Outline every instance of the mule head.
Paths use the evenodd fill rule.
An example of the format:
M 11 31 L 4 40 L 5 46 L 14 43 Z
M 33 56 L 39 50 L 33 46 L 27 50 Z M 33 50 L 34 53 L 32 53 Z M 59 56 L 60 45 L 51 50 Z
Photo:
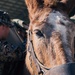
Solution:
M 41 0 L 41 4 L 40 5 L 39 0 L 26 0 L 26 2 L 30 16 L 30 23 L 29 30 L 30 36 L 29 34 L 28 41 L 29 41 L 29 37 L 34 51 L 34 53 L 36 56 L 36 57 L 40 63 L 48 68 L 50 68 L 60 65 L 65 64 L 71 62 L 73 62 L 73 46 L 74 30 L 75 28 L 73 23 L 72 23 L 67 15 L 68 14 L 66 14 L 61 10 L 59 10 L 59 9 L 54 6 L 56 6 L 56 2 L 58 1 L 54 0 L 47 0 L 48 1 L 55 1 L 52 3 L 47 5 L 46 0 L 45 0 Z M 36 68 L 36 63 L 34 62 L 34 58 L 30 56 L 32 55 L 28 52 L 27 54 L 27 58 L 26 58 L 28 67 L 29 67 L 31 68 L 31 71 L 34 71 L 32 70 L 31 66 L 32 64 L 32 67 L 35 66 Z M 30 66 L 29 65 L 30 62 L 31 65 Z M 42 7 L 41 5 L 42 3 Z M 32 13 L 31 11 L 32 9 Z M 29 42 L 27 43 L 29 44 Z M 28 60 L 29 62 L 28 64 Z

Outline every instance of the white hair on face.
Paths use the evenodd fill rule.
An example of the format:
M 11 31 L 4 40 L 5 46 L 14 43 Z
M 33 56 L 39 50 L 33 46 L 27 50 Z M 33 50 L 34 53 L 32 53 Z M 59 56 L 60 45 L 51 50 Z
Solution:
M 61 34 L 62 38 L 62 39 L 66 44 L 67 42 L 67 34 L 66 36 L 67 32 L 67 28 L 63 25 L 57 24 L 53 26 L 55 26 L 54 30 L 55 28 L 55 31 L 59 32 Z M 62 19 L 58 16 L 56 16 L 57 20 L 55 21 L 60 22 L 60 19 Z
M 55 31 L 59 32 L 61 34 L 62 38 L 62 42 L 65 42 L 63 43 L 68 44 L 67 37 L 67 29 L 65 25 L 60 25 L 59 23 L 53 26 L 55 26 Z M 70 48 L 67 48 L 65 45 L 65 51 L 66 53 L 69 57 L 69 61 L 72 61 L 70 60 L 72 57 L 71 58 L 72 54 L 72 53 Z M 60 22 L 61 17 L 57 16 L 56 15 L 57 20 L 55 21 Z
M 60 14 L 60 13 L 56 15 L 54 13 L 50 14 L 50 16 L 48 18 L 48 24 L 49 22 L 52 26 L 53 24 L 53 30 L 60 33 L 63 44 L 64 50 L 65 48 L 65 52 L 67 56 L 67 57 L 69 60 L 67 61 L 72 62 L 72 53 L 70 48 L 66 46 L 68 45 L 67 35 L 67 31 L 66 24 L 69 23 L 68 20 L 64 20 L 64 16 Z M 60 23 L 63 22 L 62 24 Z M 64 26 L 63 24 L 64 22 Z
M 52 15 L 55 17 L 51 18 L 53 16 L 50 17 L 49 18 L 48 22 L 53 25 L 54 29 L 53 27 L 53 30 L 60 33 L 64 42 L 67 43 L 67 37 L 66 33 L 67 35 L 67 30 L 66 26 L 60 24 L 60 22 L 62 15 L 61 17 L 57 15 L 58 16 L 54 15 Z

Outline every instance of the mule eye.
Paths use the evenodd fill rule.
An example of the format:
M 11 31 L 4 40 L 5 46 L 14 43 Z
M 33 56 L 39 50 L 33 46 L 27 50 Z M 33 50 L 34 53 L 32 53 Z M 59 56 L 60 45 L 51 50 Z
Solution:
M 44 37 L 43 33 L 41 31 L 37 29 L 35 30 L 34 30 L 36 34 L 39 38 L 42 37 Z

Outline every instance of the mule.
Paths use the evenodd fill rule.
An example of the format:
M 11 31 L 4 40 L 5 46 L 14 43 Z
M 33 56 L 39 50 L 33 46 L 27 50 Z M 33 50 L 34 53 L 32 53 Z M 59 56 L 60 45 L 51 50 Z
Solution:
M 75 35 L 75 26 L 74 23 L 69 19 L 68 15 L 61 9 L 57 5 L 58 3 L 57 0 L 25 0 L 26 1 L 26 4 L 28 9 L 28 12 L 29 12 L 30 25 L 29 25 L 29 29 L 28 29 L 28 40 L 27 40 L 27 54 L 26 54 L 26 60 L 25 61 L 26 62 L 26 66 L 27 66 L 28 70 L 30 72 L 31 75 L 56 75 L 57 74 L 57 75 L 70 75 L 70 73 L 68 73 L 68 70 L 66 70 L 67 72 L 65 72 L 65 68 L 67 69 L 67 67 L 65 67 L 65 64 L 67 64 L 68 67 L 68 64 L 72 64 L 73 63 L 74 64 L 73 62 L 74 62 L 74 44 L 73 41 L 74 41 L 74 35 Z M 58 71 L 57 71 L 57 68 L 56 71 L 54 70 L 52 72 L 50 72 L 52 68 L 54 68 L 63 65 L 63 67 L 61 67 L 61 69 L 64 73 L 60 74 L 61 73 L 61 71 L 59 73 L 56 73 L 57 72 L 60 70 L 60 68 L 58 69 Z M 75 64 L 74 66 L 72 69 L 75 67 Z M 64 71 L 62 69 L 64 68 Z M 66 74 L 66 73 L 68 73 L 68 74 Z M 72 73 L 73 73 L 74 71 Z M 54 72 L 55 72 L 55 73 Z M 65 74 L 64 74 L 65 73 Z M 72 74 L 71 74 L 72 75 Z

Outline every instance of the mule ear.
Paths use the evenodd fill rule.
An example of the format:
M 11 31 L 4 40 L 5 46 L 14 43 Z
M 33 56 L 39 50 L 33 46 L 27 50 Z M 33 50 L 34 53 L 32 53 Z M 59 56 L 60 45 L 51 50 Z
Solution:
M 49 8 L 47 7 L 55 6 L 57 4 L 57 0 L 25 0 L 25 2 L 27 6 L 29 14 L 30 21 L 31 20 L 32 20 L 34 15 L 38 9 L 39 10 L 44 9 L 44 7 Z
M 38 8 L 38 4 L 37 0 L 25 0 L 25 2 L 27 6 L 29 13 L 33 12 L 33 10 Z
M 29 12 L 35 10 L 35 11 L 39 8 L 41 8 L 45 6 L 49 7 L 48 6 L 50 7 L 51 6 L 55 6 L 56 5 L 58 0 L 25 0 L 27 7 Z
M 29 14 L 30 21 L 32 18 L 33 20 L 33 17 L 35 13 L 39 8 L 43 6 L 44 3 L 43 0 L 25 0 L 25 4 L 26 3 Z
M 29 17 L 33 18 L 30 16 L 35 13 L 35 12 L 38 8 L 38 4 L 37 0 L 25 0 L 25 4 L 26 3 L 29 14 Z

